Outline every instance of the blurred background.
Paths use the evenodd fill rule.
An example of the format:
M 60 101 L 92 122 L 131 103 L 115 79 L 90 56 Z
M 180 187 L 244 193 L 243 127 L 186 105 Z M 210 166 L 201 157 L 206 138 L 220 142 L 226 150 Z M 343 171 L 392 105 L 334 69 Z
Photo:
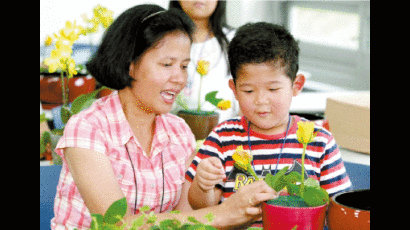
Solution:
M 325 84 L 312 85 L 309 90 L 370 90 L 370 1 L 279 1 L 229 0 L 227 4 L 227 20 L 229 25 L 236 28 L 248 22 L 264 21 L 282 25 L 288 28 L 295 37 L 300 41 L 301 53 L 300 66 L 301 70 L 307 72 L 311 81 Z M 69 1 L 55 0 L 40 0 L 40 53 L 47 52 L 43 47 L 46 36 L 57 32 L 64 27 L 66 20 L 76 20 L 78 25 L 84 24 L 82 15 L 92 18 L 92 8 L 99 4 L 113 11 L 114 19 L 125 10 L 134 5 L 148 3 L 157 4 L 168 9 L 168 0 L 152 0 L 148 1 L 140 0 L 133 1 L 121 0 L 114 1 L 108 0 L 73 0 Z M 100 31 L 90 36 L 81 36 L 75 44 L 89 44 L 91 39 L 93 45 L 98 45 L 103 33 L 101 29 Z M 86 62 L 87 54 L 77 55 L 73 54 L 77 62 Z M 40 60 L 44 57 L 40 54 Z

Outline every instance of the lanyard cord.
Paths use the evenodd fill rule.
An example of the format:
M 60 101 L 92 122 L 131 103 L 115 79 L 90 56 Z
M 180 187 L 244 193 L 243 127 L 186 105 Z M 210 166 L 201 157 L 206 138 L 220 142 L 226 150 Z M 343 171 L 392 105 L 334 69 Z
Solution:
M 136 214 L 137 209 L 138 191 L 136 175 L 136 173 L 133 162 L 132 162 L 131 158 L 127 145 L 125 145 L 126 150 L 133 170 L 134 179 L 136 190 L 136 195 L 134 207 L 134 214 Z M 164 169 L 163 154 L 161 151 L 162 172 L 163 184 L 162 200 L 161 198 L 160 214 L 161 212 L 162 214 L 162 210 L 164 198 L 165 182 L 164 173 Z
M 276 174 L 278 170 L 278 166 L 280 161 L 282 152 L 287 139 L 288 134 L 290 126 L 291 121 L 291 117 L 289 114 L 289 119 L 288 121 L 287 128 L 284 140 L 283 141 L 279 156 L 276 166 L 274 175 Z M 248 137 L 248 141 L 249 149 L 252 155 L 252 147 L 250 139 L 250 126 L 251 122 L 249 120 L 248 122 L 248 133 L 247 131 Z M 252 159 L 252 164 L 254 171 L 256 171 L 254 166 L 254 162 Z M 272 169 L 271 172 L 272 174 Z

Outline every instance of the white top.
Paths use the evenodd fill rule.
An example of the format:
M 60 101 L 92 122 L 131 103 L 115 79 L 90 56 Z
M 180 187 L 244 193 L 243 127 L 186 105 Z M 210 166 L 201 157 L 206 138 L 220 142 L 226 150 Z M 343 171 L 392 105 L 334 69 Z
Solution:
M 216 109 L 220 116 L 219 122 L 235 117 L 239 111 L 239 107 L 231 89 L 230 90 L 228 80 L 233 77 L 228 72 L 228 61 L 227 56 L 223 53 L 216 37 L 214 37 L 202 43 L 193 43 L 191 49 L 191 61 L 188 67 L 188 82 L 186 87 L 181 93 L 189 108 L 195 110 L 198 106 L 198 97 L 200 82 L 200 75 L 196 70 L 198 61 L 202 59 L 210 62 L 209 71 L 202 81 L 202 89 L 200 98 L 202 102 L 202 110 L 212 111 L 215 110 L 215 106 L 205 101 L 206 94 L 212 91 L 218 91 L 217 98 L 220 98 L 232 101 L 232 108 L 225 111 L 223 111 Z M 231 41 L 236 31 L 232 30 L 224 29 L 224 31 L 227 35 L 228 40 Z M 175 102 L 173 111 L 177 111 L 181 109 Z

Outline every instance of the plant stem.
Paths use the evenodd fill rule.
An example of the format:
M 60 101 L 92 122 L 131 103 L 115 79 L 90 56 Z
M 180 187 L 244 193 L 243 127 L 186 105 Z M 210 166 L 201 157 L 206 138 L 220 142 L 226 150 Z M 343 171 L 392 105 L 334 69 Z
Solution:
M 68 104 L 68 98 L 66 86 L 66 83 L 64 75 L 64 71 L 62 71 L 60 76 L 62 87 L 63 104 L 63 106 L 67 106 Z
M 197 111 L 201 111 L 201 95 L 202 83 L 203 75 L 200 75 L 200 83 L 199 87 L 198 100 L 198 106 Z
M 301 178 L 302 178 L 301 181 L 301 186 L 300 191 L 301 197 L 303 197 L 304 189 L 304 184 L 305 178 L 304 180 L 305 170 L 305 154 L 307 146 L 307 144 L 303 144 L 302 163 L 301 161 L 302 165 Z

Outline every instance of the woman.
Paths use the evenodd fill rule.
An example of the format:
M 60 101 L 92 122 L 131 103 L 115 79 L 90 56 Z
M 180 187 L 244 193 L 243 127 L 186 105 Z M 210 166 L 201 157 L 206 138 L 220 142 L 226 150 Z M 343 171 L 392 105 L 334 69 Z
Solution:
M 204 110 L 214 110 L 214 106 L 209 103 L 204 103 L 206 94 L 212 91 L 218 90 L 218 97 L 237 102 L 236 101 L 227 83 L 231 77 L 227 60 L 227 49 L 229 41 L 233 38 L 235 31 L 226 24 L 226 1 L 211 0 L 205 1 L 183 1 L 171 0 L 169 6 L 170 9 L 174 8 L 179 9 L 186 13 L 192 20 L 195 24 L 196 28 L 193 37 L 194 42 L 191 49 L 191 62 L 188 68 L 188 82 L 186 87 L 181 94 L 188 105 L 189 109 L 197 109 L 198 101 L 198 95 L 200 84 L 200 76 L 196 71 L 198 61 L 202 59 L 210 62 L 209 73 L 203 78 L 201 95 L 200 97 Z M 233 109 L 225 111 L 220 111 L 220 122 L 224 120 L 228 119 L 237 115 L 239 108 L 235 102 Z
M 175 217 L 183 221 L 190 215 L 201 221 L 207 213 L 213 212 L 217 217 L 213 223 L 214 227 L 223 228 L 245 224 L 260 216 L 260 207 L 251 207 L 249 200 L 256 205 L 275 196 L 274 192 L 263 182 L 245 189 L 221 206 L 216 206 L 193 212 L 187 200 L 187 195 L 190 183 L 185 183 L 185 172 L 194 155 L 195 139 L 189 128 L 180 118 L 169 114 L 176 97 L 185 86 L 187 79 L 187 67 L 190 60 L 190 49 L 192 42 L 193 25 L 187 16 L 176 10 L 165 11 L 162 7 L 151 5 L 141 5 L 129 9 L 119 16 L 108 29 L 97 52 L 87 64 L 88 71 L 100 82 L 106 86 L 117 90 L 110 95 L 97 101 L 88 109 L 72 117 L 66 126 L 64 135 L 58 144 L 56 152 L 63 157 L 64 162 L 55 200 L 55 216 L 52 220 L 52 229 L 85 229 L 90 227 L 90 213 L 104 214 L 114 201 L 126 197 L 128 205 L 125 221 L 130 222 L 138 217 L 140 207 L 147 205 L 157 214 L 158 220 Z M 176 216 L 167 212 L 175 209 L 186 211 Z

